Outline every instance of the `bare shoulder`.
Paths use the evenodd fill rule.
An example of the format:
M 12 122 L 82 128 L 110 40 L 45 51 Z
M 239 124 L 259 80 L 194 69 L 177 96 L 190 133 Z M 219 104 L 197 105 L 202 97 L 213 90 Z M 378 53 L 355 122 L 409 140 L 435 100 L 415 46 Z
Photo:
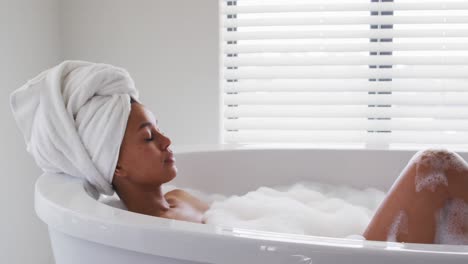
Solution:
M 174 189 L 174 190 L 167 192 L 165 195 L 166 198 L 180 198 L 195 197 L 188 193 L 188 192 L 181 189 Z
M 175 204 L 184 203 L 196 208 L 197 210 L 206 211 L 209 207 L 209 205 L 202 201 L 200 199 L 186 191 L 181 189 L 175 189 L 165 194 L 165 198 L 170 202 L 174 202 Z

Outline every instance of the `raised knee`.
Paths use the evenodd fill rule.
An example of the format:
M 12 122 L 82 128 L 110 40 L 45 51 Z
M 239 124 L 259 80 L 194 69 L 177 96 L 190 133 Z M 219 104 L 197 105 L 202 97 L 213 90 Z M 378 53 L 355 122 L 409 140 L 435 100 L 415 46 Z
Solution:
M 430 148 L 429 149 L 425 149 L 418 152 L 415 155 L 416 158 L 427 160 L 428 159 L 447 159 L 454 156 L 456 153 L 452 151 L 446 149 L 442 149 Z
M 461 170 L 467 167 L 467 163 L 463 159 L 463 158 L 456 153 L 452 151 L 445 149 L 440 149 L 430 148 L 432 149 L 427 149 L 420 151 L 413 156 L 413 161 L 419 166 L 430 168 L 433 170 L 444 171 L 448 169 L 452 169 Z
M 415 176 L 416 191 L 420 191 L 424 189 L 428 189 L 434 192 L 438 186 L 444 186 L 448 187 L 449 182 L 453 175 L 459 175 L 468 170 L 467 162 L 455 152 L 443 149 L 427 149 L 419 152 L 414 156 L 413 161 L 416 166 L 416 178 Z

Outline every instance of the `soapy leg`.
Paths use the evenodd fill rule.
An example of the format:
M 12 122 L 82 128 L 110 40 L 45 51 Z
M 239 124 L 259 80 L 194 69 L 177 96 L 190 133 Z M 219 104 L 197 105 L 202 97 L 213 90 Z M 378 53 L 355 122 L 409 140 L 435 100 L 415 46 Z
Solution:
M 416 243 L 434 243 L 438 227 L 440 216 L 449 206 L 454 200 L 468 205 L 468 165 L 465 160 L 456 153 L 445 150 L 426 150 L 417 153 L 409 162 L 395 182 L 364 232 L 364 237 L 369 240 L 392 241 Z M 459 228 L 457 232 L 464 234 L 457 234 L 462 237 L 468 236 L 463 229 Z

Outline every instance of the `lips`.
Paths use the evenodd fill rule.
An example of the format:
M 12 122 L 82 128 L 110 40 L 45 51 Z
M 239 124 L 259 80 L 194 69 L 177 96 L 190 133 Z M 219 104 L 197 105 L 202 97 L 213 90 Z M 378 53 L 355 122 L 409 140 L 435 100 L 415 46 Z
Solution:
M 168 156 L 164 161 L 166 163 L 170 163 L 175 162 L 175 159 L 172 154 Z

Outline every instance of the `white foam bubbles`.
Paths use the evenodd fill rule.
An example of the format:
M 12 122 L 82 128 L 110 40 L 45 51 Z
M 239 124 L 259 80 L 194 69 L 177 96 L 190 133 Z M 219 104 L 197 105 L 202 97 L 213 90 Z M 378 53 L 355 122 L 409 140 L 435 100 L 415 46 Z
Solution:
M 468 234 L 465 234 L 465 231 L 468 230 L 468 204 L 461 199 L 453 199 L 446 202 L 443 208 L 439 210 L 436 214 L 436 223 L 437 223 L 435 236 L 434 243 L 441 244 L 468 245 Z
M 209 210 L 205 213 L 204 220 L 206 224 L 216 224 L 235 227 L 277 232 L 311 235 L 334 237 L 356 237 L 363 233 L 375 212 L 385 196 L 384 192 L 371 188 L 360 190 L 344 186 L 336 186 L 314 183 L 300 183 L 292 186 L 275 188 L 261 187 L 256 190 L 241 196 L 234 196 L 213 202 Z
M 403 233 L 408 233 L 408 217 L 406 213 L 402 210 L 400 210 L 397 215 L 396 215 L 392 224 L 389 229 L 387 239 L 387 241 L 392 242 L 397 242 L 397 238 L 398 234 Z
M 416 177 L 416 191 L 419 192 L 425 189 L 427 189 L 433 192 L 435 191 L 436 187 L 443 185 L 444 186 L 448 186 L 448 181 L 444 173 L 435 171 L 435 172 L 430 173 L 423 175 L 418 174 Z
M 443 149 L 431 149 L 418 152 L 413 160 L 416 164 L 416 178 L 415 180 L 417 192 L 427 189 L 434 192 L 437 187 L 441 185 L 448 186 L 448 181 L 446 175 L 447 170 L 451 169 L 460 172 L 468 169 L 468 164 L 456 153 Z

